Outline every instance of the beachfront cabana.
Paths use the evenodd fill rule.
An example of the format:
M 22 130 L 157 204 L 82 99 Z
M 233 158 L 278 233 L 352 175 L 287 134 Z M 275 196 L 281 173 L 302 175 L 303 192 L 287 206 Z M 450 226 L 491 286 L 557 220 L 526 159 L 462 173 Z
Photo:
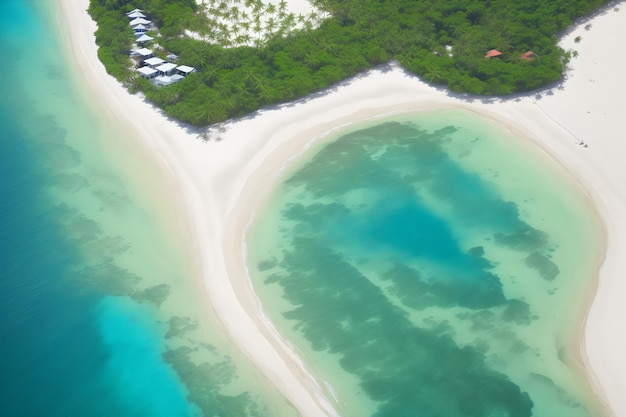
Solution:
M 155 39 L 145 34 L 143 35 L 137 39 L 136 40 L 137 45 L 142 46 L 143 46 L 148 42 L 153 41 L 151 40 Z
M 141 18 L 137 18 L 135 19 L 130 21 L 130 26 L 133 27 L 137 26 L 138 25 L 142 25 L 147 26 L 151 24 L 151 21 Z
M 152 79 L 158 76 L 159 73 L 156 69 L 148 67 L 149 66 L 145 66 L 138 69 L 136 70 L 140 73 L 141 77 L 148 79 Z
M 144 25 L 139 24 L 132 28 L 134 31 L 136 35 L 140 36 L 148 30 L 146 26 Z
M 169 76 L 173 75 L 177 66 L 176 64 L 170 63 L 168 62 L 161 65 L 156 68 L 158 70 L 160 75 L 165 76 Z
M 491 49 L 486 53 L 485 58 L 492 58 L 501 56 L 502 54 L 501 52 L 495 49 Z
M 147 48 L 142 48 L 135 51 L 136 52 L 138 56 L 140 56 L 145 59 L 153 56 L 153 51 Z
M 183 65 L 176 67 L 176 69 L 177 73 L 182 76 L 186 76 L 191 73 L 196 71 L 196 69 L 195 68 Z
M 152 68 L 156 68 L 165 63 L 166 61 L 158 57 L 154 57 L 144 60 L 144 64 L 147 65 Z
M 141 48 L 141 49 L 131 51 L 130 56 L 134 58 L 139 58 L 140 60 L 144 60 L 153 57 L 153 52 L 149 49 L 145 48 Z
M 133 13 L 139 12 L 143 12 L 143 10 L 135 8 L 135 9 L 131 11 L 126 13 L 127 16 Z
M 132 12 L 126 15 L 131 19 L 140 18 L 146 18 L 146 14 L 145 16 L 141 11 L 137 10 Z
M 523 54 L 520 55 L 520 59 L 522 59 L 528 61 L 532 61 L 536 56 L 536 54 L 532 51 L 528 51 Z
M 175 83 L 185 78 L 177 74 L 175 74 L 171 76 L 159 76 L 155 78 L 154 79 L 154 84 L 158 86 L 167 86 Z
M 177 61 L 179 58 L 176 54 L 170 53 L 166 55 L 166 58 L 170 61 Z

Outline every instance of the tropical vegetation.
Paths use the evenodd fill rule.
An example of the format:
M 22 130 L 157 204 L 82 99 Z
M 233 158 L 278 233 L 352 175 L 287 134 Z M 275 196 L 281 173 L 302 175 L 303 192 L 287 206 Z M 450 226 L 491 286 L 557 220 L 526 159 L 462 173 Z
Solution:
M 394 60 L 428 82 L 444 86 L 456 92 L 485 95 L 504 95 L 536 89 L 559 80 L 571 55 L 557 45 L 557 34 L 572 24 L 574 20 L 599 8 L 608 0 L 446 0 L 314 0 L 318 12 L 305 16 L 287 13 L 285 0 L 276 5 L 258 0 L 208 0 L 199 4 L 192 0 L 91 0 L 89 11 L 98 24 L 96 35 L 100 58 L 109 72 L 134 91 L 139 90 L 169 115 L 189 124 L 204 126 L 246 114 L 266 105 L 286 102 L 325 88 L 369 68 Z M 146 11 L 159 28 L 157 39 L 163 53 L 170 52 L 179 55 L 181 63 L 197 68 L 198 72 L 171 86 L 159 87 L 135 75 L 128 57 L 133 37 L 125 13 L 135 8 Z M 500 51 L 500 56 L 488 59 L 484 56 L 491 48 Z M 535 54 L 531 60 L 522 59 L 521 55 L 529 50 Z

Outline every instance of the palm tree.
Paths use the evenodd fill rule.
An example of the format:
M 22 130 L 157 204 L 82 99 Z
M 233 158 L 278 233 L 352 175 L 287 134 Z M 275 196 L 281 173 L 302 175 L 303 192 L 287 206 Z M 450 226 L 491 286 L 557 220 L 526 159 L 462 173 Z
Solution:
M 269 85 L 265 84 L 260 86 L 259 97 L 264 103 L 271 103 L 274 97 L 274 91 Z
M 206 35 L 206 39 L 212 39 L 216 37 L 215 30 L 216 24 L 213 22 L 207 26 Z
M 257 15 L 261 13 L 263 11 L 264 7 L 262 0 L 255 0 L 254 4 L 253 5 L 253 13 L 257 14 Z
M 437 69 L 431 66 L 429 66 L 425 75 L 423 77 L 431 82 L 434 82 L 442 80 L 443 78 Z
M 253 29 L 254 31 L 260 39 L 260 36 L 262 32 L 263 29 L 261 24 L 260 21 L 256 21 Z
M 309 52 L 304 58 L 304 63 L 308 68 L 312 69 L 316 68 L 319 63 L 317 57 Z
M 236 37 L 240 34 L 240 30 L 239 26 L 235 25 L 234 24 L 231 28 L 232 35 Z
M 270 17 L 266 22 L 266 29 L 268 32 L 272 32 L 276 25 L 276 22 L 274 18 L 272 17 Z
M 260 76 L 252 69 L 246 69 L 242 77 L 242 79 L 247 85 L 254 86 L 260 83 Z
M 319 45 L 321 48 L 323 50 L 327 52 L 331 53 L 335 50 L 335 46 L 330 40 L 326 39 L 321 39 L 319 43 Z
M 274 37 L 283 38 L 284 36 L 287 31 L 287 27 L 286 26 L 281 24 L 282 25 L 279 25 L 275 32 L 274 32 L 272 36 Z
M 284 23 L 288 28 L 292 28 L 296 25 L 296 21 L 295 14 L 291 13 L 290 13 L 285 17 L 284 22 Z
M 402 66 L 407 67 L 410 62 L 411 62 L 412 58 L 409 53 L 405 52 L 403 52 L 398 55 L 395 58 Z
M 202 70 L 208 67 L 209 63 L 209 58 L 207 55 L 201 54 L 197 56 L 195 60 L 191 61 L 195 63 Z
M 497 49 L 502 52 L 509 52 L 512 48 L 512 46 L 509 40 L 510 39 L 501 39 L 496 46 L 496 50 Z
M 231 20 L 236 21 L 239 19 L 239 14 L 240 16 L 239 10 L 237 6 L 233 6 L 230 10 L 230 14 Z
M 251 39 L 251 37 L 249 33 L 246 33 L 242 35 L 243 40 L 243 44 L 248 45 L 250 43 Z

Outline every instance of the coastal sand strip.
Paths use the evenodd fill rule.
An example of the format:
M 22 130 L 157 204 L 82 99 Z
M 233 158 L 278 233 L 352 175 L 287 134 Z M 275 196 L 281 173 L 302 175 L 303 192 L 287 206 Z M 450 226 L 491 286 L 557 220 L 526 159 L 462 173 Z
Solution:
M 241 183 L 245 178 L 236 167 L 245 163 L 256 151 L 259 141 L 240 142 L 236 149 L 222 151 L 222 147 L 215 143 L 206 144 L 163 116 L 158 110 L 143 102 L 139 96 L 129 95 L 117 81 L 107 75 L 103 66 L 98 60 L 94 35 L 96 27 L 85 11 L 88 6 L 88 0 L 59 0 L 59 19 L 63 32 L 69 35 L 64 40 L 81 75 L 105 108 L 123 125 L 128 126 L 129 136 L 135 139 L 175 182 L 179 194 L 188 210 L 183 216 L 188 217 L 192 226 L 188 233 L 201 257 L 201 278 L 211 306 L 235 343 L 262 371 L 271 383 L 305 416 L 338 416 L 327 400 L 322 389 L 287 344 L 271 329 L 252 303 L 242 304 L 226 271 L 226 255 L 222 238 L 227 235 L 224 228 L 235 200 L 233 196 L 242 187 Z
M 262 307 L 252 291 L 245 266 L 242 241 L 246 226 L 280 169 L 312 141 L 343 125 L 378 117 L 411 111 L 458 107 L 483 114 L 530 138 L 570 172 L 587 191 L 597 206 L 607 231 L 606 260 L 602 266 L 596 295 L 585 324 L 581 355 L 595 390 L 616 416 L 626 416 L 626 362 L 622 357 L 626 347 L 626 334 L 620 330 L 626 314 L 626 280 L 621 279 L 626 267 L 626 210 L 626 173 L 622 159 L 626 152 L 626 141 L 621 133 L 622 114 L 626 106 L 626 86 L 622 76 L 626 71 L 626 57 L 612 49 L 626 40 L 626 10 L 609 10 L 593 19 L 591 30 L 577 28 L 561 41 L 564 47 L 577 49 L 578 53 L 563 85 L 546 92 L 502 100 L 457 98 L 427 85 L 397 68 L 385 71 L 374 70 L 340 85 L 324 95 L 278 109 L 260 111 L 253 117 L 231 123 L 221 142 L 204 143 L 137 97 L 129 95 L 117 82 L 107 75 L 97 58 L 93 35 L 95 25 L 84 11 L 87 7 L 87 0 L 58 0 L 75 62 L 94 92 L 114 115 L 132 128 L 132 134 L 172 176 L 178 187 L 193 228 L 191 233 L 202 260 L 202 279 L 208 300 L 235 342 L 257 365 L 285 397 L 305 416 L 336 415 L 321 384 L 315 381 L 295 352 L 264 317 Z M 573 42 L 576 36 L 583 37 L 580 43 Z M 580 140 L 588 143 L 588 148 L 579 145 Z

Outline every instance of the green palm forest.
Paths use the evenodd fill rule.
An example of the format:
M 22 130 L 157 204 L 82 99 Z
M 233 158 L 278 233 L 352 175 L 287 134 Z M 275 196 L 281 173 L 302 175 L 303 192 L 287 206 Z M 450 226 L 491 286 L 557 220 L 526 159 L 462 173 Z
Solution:
M 214 0 L 215 10 L 222 10 L 234 23 L 230 29 L 211 19 L 211 13 L 192 0 L 91 0 L 89 11 L 98 25 L 96 36 L 100 58 L 109 73 L 125 84 L 132 91 L 140 91 L 169 115 L 183 122 L 198 126 L 206 126 L 250 113 L 265 105 L 287 102 L 320 90 L 369 68 L 394 60 L 428 82 L 444 86 L 455 92 L 485 95 L 505 95 L 536 89 L 560 79 L 570 55 L 557 46 L 556 34 L 568 27 L 574 20 L 599 8 L 606 0 L 318 0 L 313 3 L 324 15 L 317 26 L 310 24 L 311 15 L 296 30 L 296 20 L 305 18 L 286 13 L 284 0 L 277 6 L 266 7 L 258 0 L 245 0 L 245 4 L 261 13 L 274 13 L 278 19 L 268 19 L 273 29 L 264 40 L 246 44 L 247 36 L 242 29 L 261 29 L 258 19 L 239 12 L 239 0 Z M 137 7 L 147 12 L 159 29 L 156 42 L 166 51 L 179 55 L 179 63 L 195 67 L 199 70 L 174 85 L 159 87 L 135 75 L 128 55 L 134 38 L 125 13 Z M 184 36 L 186 29 L 205 34 L 210 27 L 216 29 L 215 41 L 209 42 Z M 485 54 L 492 48 L 503 53 L 499 57 L 486 59 Z M 519 55 L 532 50 L 536 56 L 531 60 L 521 59 Z M 229 41 L 218 33 L 235 32 Z

